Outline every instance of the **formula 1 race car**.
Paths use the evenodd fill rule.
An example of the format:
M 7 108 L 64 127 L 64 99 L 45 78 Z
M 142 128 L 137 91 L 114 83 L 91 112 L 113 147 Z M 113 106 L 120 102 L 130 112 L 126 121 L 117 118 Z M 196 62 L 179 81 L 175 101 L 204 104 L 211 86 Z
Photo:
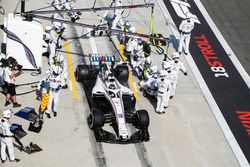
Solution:
M 87 96 L 91 111 L 87 119 L 88 125 L 91 130 L 93 130 L 97 141 L 99 142 L 118 143 L 135 143 L 139 142 L 148 141 L 150 137 L 148 132 L 149 120 L 149 116 L 147 110 L 141 110 L 135 111 L 135 98 L 133 92 L 127 87 L 128 81 L 129 70 L 127 64 L 119 64 L 114 68 L 114 56 L 94 56 L 90 56 L 90 65 L 78 65 L 75 73 L 77 82 L 83 82 L 84 85 L 87 86 L 91 85 L 90 88 L 85 88 L 85 92 Z M 138 129 L 138 130 L 131 135 L 129 135 L 128 127 L 127 123 L 130 123 Z M 109 132 L 103 128 L 105 123 L 109 123 L 114 129 L 115 133 Z M 88 96 L 87 91 L 91 91 Z M 94 61 L 97 64 L 93 64 Z

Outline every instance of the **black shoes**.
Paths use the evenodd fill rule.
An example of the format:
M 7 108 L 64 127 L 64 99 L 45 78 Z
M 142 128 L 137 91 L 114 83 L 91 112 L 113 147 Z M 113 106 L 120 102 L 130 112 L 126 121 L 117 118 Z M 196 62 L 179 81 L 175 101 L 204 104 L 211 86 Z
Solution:
M 66 84 L 61 88 L 63 89 L 67 89 L 68 87 L 68 85 Z
M 183 53 L 186 55 L 188 55 L 188 53 L 186 52 Z M 181 54 L 181 52 L 177 52 L 179 53 L 180 56 Z
M 13 104 L 14 109 L 16 107 L 21 107 L 21 104 L 20 104 L 16 102 L 14 103 Z M 5 104 L 5 106 L 7 106 L 11 104 L 11 102 L 10 101 L 6 101 Z
M 164 109 L 168 108 L 170 106 L 168 105 L 163 107 L 165 108 Z
M 45 113 L 48 119 L 49 118 L 50 120 L 51 116 L 49 113 L 48 113 Z M 57 116 L 57 112 L 53 112 L 53 116 L 56 117 Z
M 13 102 L 13 107 L 16 108 L 17 107 L 21 107 L 21 104 L 18 104 L 16 101 L 14 104 Z
M 56 117 L 57 116 L 57 112 L 53 112 L 53 116 Z
M 5 104 L 5 106 L 7 106 L 11 104 L 11 102 L 10 101 L 6 101 Z
M 11 162 L 19 162 L 21 160 L 19 159 L 15 159 L 13 160 L 9 161 Z
M 47 118 L 51 118 L 50 114 L 49 113 L 45 113 L 47 117 Z
M 9 161 L 11 162 L 19 162 L 21 160 L 19 159 L 15 158 L 17 159 L 11 160 Z M 4 162 L 8 159 L 2 160 L 1 158 L 2 163 L 6 163 Z

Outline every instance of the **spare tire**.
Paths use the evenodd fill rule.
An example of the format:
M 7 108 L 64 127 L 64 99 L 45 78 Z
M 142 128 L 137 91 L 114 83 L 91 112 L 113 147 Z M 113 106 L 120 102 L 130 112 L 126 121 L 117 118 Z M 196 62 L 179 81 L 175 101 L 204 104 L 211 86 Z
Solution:
M 150 121 L 148 112 L 145 110 L 139 110 L 135 113 L 136 115 L 136 127 L 139 129 L 147 129 L 149 125 Z
M 82 82 L 86 80 L 89 80 L 90 78 L 89 66 L 87 65 L 78 65 L 75 72 L 76 81 L 78 82 Z
M 103 112 L 98 109 L 96 109 L 94 108 L 90 114 L 87 119 L 88 125 L 91 130 L 93 130 L 97 128 L 102 127 L 104 124 L 104 116 Z
M 115 71 L 115 75 L 118 81 L 123 84 L 128 82 L 129 72 L 128 66 L 125 64 L 121 64 L 123 65 L 117 65 Z

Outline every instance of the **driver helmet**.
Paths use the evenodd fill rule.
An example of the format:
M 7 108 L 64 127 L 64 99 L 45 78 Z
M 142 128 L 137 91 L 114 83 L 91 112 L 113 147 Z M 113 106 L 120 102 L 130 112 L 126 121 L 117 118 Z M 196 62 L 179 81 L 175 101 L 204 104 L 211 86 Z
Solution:
M 108 82 L 114 82 L 115 81 L 114 76 L 113 74 L 108 74 Z
M 116 89 L 116 87 L 114 83 L 112 83 L 107 87 L 110 89 Z

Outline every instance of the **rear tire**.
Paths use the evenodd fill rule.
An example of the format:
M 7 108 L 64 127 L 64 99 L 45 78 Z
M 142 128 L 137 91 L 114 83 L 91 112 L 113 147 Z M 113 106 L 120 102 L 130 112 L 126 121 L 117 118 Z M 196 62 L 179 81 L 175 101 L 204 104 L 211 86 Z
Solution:
M 118 81 L 123 84 L 128 82 L 129 72 L 128 66 L 123 64 L 122 65 L 118 65 L 115 70 L 115 75 Z
M 88 125 L 91 130 L 93 130 L 97 128 L 101 128 L 104 124 L 104 116 L 103 112 L 97 109 L 93 109 L 91 113 L 90 114 L 87 119 Z
M 76 81 L 78 82 L 82 82 L 86 80 L 89 80 L 90 79 L 90 75 L 89 68 L 87 65 L 78 65 L 75 72 Z

